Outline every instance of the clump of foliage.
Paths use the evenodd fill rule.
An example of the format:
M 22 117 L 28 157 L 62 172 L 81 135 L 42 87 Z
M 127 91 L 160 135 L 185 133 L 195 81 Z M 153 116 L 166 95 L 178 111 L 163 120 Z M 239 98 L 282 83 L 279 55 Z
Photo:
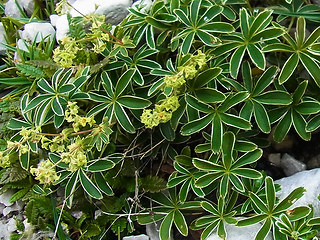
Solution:
M 313 217 L 312 206 L 292 208 L 292 204 L 305 193 L 304 187 L 297 188 L 281 201 L 276 196 L 276 187 L 272 178 L 254 168 L 271 138 L 278 142 L 283 141 L 290 130 L 296 132 L 303 140 L 310 140 L 312 133 L 320 127 L 319 79 L 320 75 L 319 41 L 320 35 L 320 7 L 299 0 L 271 3 L 264 7 L 252 6 L 246 0 L 170 0 L 156 0 L 147 12 L 140 7 L 129 8 L 130 15 L 111 31 L 111 25 L 105 22 L 104 16 L 93 15 L 77 17 L 68 16 L 70 33 L 57 44 L 47 38 L 38 43 L 26 43 L 28 51 L 7 44 L 7 54 L 2 63 L 0 77 L 1 89 L 11 89 L 1 100 L 1 119 L 8 111 L 14 116 L 5 127 L 12 131 L 1 146 L 0 158 L 2 191 L 12 188 L 17 190 L 11 201 L 24 200 L 28 202 L 25 211 L 28 221 L 40 229 L 51 229 L 59 239 L 96 239 L 120 237 L 141 229 L 142 225 L 161 221 L 159 234 L 161 240 L 171 239 L 172 228 L 184 236 L 189 236 L 189 229 L 201 230 L 201 240 L 215 232 L 224 240 L 227 236 L 225 224 L 234 224 L 240 227 L 262 222 L 262 226 L 256 235 L 256 240 L 264 240 L 270 230 L 275 239 L 315 239 L 319 229 L 320 219 Z M 6 32 L 16 32 L 27 22 L 23 19 L 14 19 L 2 17 Z M 20 104 L 18 110 L 10 108 L 18 95 Z M 48 12 L 38 10 L 38 17 L 45 18 Z M 71 214 L 75 211 L 82 211 L 78 220 Z M 63 4 L 67 1 L 61 1 L 57 7 L 64 10 Z

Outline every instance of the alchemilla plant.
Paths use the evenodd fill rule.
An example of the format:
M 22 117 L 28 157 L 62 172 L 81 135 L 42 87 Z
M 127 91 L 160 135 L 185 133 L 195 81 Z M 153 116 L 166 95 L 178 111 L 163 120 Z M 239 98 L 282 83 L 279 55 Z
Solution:
M 262 223 L 254 239 L 263 240 L 270 231 L 275 240 L 290 239 L 319 239 L 320 218 L 314 217 L 312 206 L 292 207 L 293 203 L 304 195 L 305 188 L 297 188 L 281 201 L 276 196 L 277 187 L 270 176 L 255 168 L 270 140 L 282 142 L 290 131 L 307 141 L 320 126 L 320 56 L 320 7 L 303 0 L 269 1 L 262 4 L 244 0 L 155 0 L 148 10 L 142 4 L 128 9 L 130 13 L 120 24 L 112 27 L 103 15 L 93 14 L 85 15 L 66 1 L 52 1 L 37 1 L 31 18 L 20 8 L 24 18 L 11 18 L 2 14 L 1 20 L 6 34 L 6 55 L 1 59 L 0 84 L 4 95 L 1 99 L 1 114 L 10 113 L 12 117 L 6 119 L 1 135 L 0 170 L 1 192 L 14 188 L 11 203 L 22 199 L 26 204 L 24 214 L 36 230 L 51 230 L 57 239 L 113 239 L 144 231 L 142 226 L 151 223 L 160 223 L 159 235 L 161 240 L 173 239 L 172 231 L 187 238 L 191 230 L 200 232 L 202 240 L 215 233 L 222 239 L 227 239 L 226 224 L 233 224 L 239 227 Z M 60 41 L 45 36 L 41 41 L 18 40 L 25 46 L 16 45 L 20 30 L 30 22 L 44 22 L 53 13 L 66 14 L 69 31 Z M 28 235 L 18 223 L 20 231 L 12 235 L 12 239 L 21 239 Z M 81 218 L 76 218 L 71 214 L 75 211 L 81 211 Z M 70 9 L 81 15 L 73 18 Z

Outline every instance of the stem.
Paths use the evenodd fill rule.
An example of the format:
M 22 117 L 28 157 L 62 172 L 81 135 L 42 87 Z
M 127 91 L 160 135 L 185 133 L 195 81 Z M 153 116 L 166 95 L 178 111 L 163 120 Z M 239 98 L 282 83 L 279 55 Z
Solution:
M 107 31 L 103 28 L 100 25 L 99 29 L 110 36 L 113 39 L 121 45 L 125 44 L 120 40 L 117 38 L 112 34 L 108 31 Z M 91 19 L 80 12 L 80 11 L 75 8 L 68 2 L 67 3 L 67 4 L 82 16 L 87 19 Z

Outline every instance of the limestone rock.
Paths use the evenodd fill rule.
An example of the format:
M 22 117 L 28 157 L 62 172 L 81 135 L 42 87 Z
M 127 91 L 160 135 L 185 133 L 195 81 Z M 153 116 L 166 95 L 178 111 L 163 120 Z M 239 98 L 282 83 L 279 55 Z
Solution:
M 2 194 L 0 196 L 0 203 L 1 203 L 6 206 L 6 207 L 11 206 L 14 204 L 9 201 L 11 196 L 14 194 L 14 190 L 8 189 L 10 190 L 8 190 Z
M 1 44 L 2 43 L 6 43 L 5 36 L 6 33 L 5 32 L 2 22 L 0 22 L 0 55 L 4 55 L 6 51 L 6 47 Z
M 320 217 L 320 203 L 317 198 L 320 193 L 320 168 L 314 169 L 306 171 L 302 171 L 295 174 L 291 176 L 280 179 L 274 182 L 281 185 L 281 191 L 277 192 L 277 195 L 281 200 L 288 196 L 293 190 L 299 187 L 304 187 L 306 190 L 304 196 L 299 199 L 292 205 L 292 209 L 299 206 L 306 206 L 309 204 L 313 204 L 315 216 Z
M 129 236 L 123 237 L 123 240 L 149 240 L 149 237 L 147 235 L 143 234 L 139 235 L 133 236 Z
M 98 0 L 97 2 L 99 6 L 98 7 L 95 12 L 97 14 L 105 15 L 106 17 L 106 22 L 115 25 L 121 22 L 128 14 L 129 13 L 127 9 L 132 5 L 132 0 L 128 0 L 108 1 Z
M 66 13 L 65 15 L 57 16 L 59 15 L 51 15 L 50 17 L 50 21 L 52 25 L 56 28 L 56 40 L 58 41 L 66 37 L 69 32 L 69 25 Z
M 238 227 L 234 225 L 226 224 L 226 228 L 227 236 L 226 240 L 248 240 L 255 239 L 255 237 L 262 225 L 261 223 L 258 223 L 253 225 L 242 227 Z M 221 238 L 215 233 L 214 233 L 205 240 L 221 240 Z M 266 240 L 273 240 L 273 238 L 271 232 L 269 232 L 269 233 L 265 239 Z
M 9 0 L 5 5 L 5 14 L 10 17 L 14 18 L 18 18 L 22 17 L 22 16 L 16 3 L 15 0 Z M 21 8 L 24 9 L 27 14 L 27 15 L 31 16 L 33 12 L 34 8 L 34 0 L 17 0 L 18 3 Z
M 45 23 L 31 22 L 33 23 L 28 23 L 24 25 L 24 29 L 20 34 L 22 39 L 29 41 L 34 41 L 32 40 L 36 39 L 36 42 L 40 42 L 41 40 L 49 37 L 50 40 L 54 39 L 55 31 L 53 27 L 50 23 Z
M 286 153 L 282 156 L 281 160 L 281 164 L 280 162 L 281 167 L 286 175 L 286 176 L 290 176 L 296 173 L 301 171 L 306 170 L 306 164 L 303 163 L 297 160 L 288 154 Z

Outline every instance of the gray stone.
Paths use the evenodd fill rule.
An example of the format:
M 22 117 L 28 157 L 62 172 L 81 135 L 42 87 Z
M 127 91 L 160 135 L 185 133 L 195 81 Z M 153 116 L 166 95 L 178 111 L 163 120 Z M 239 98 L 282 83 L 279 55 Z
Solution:
M 296 173 L 301 171 L 306 170 L 306 164 L 303 163 L 297 160 L 288 154 L 286 153 L 282 156 L 280 165 L 286 175 L 286 176 L 290 176 Z
M 98 7 L 95 12 L 96 14 L 105 15 L 106 17 L 106 22 L 110 23 L 114 25 L 115 25 L 119 23 L 128 15 L 128 10 L 127 10 L 132 4 L 132 0 L 118 0 L 116 1 L 99 1 L 97 2 L 101 3 Z
M 320 203 L 317 198 L 320 193 L 320 168 L 306 171 L 299 172 L 291 176 L 280 179 L 274 182 L 281 185 L 281 191 L 277 192 L 277 195 L 279 198 L 281 200 L 288 196 L 293 190 L 299 187 L 304 187 L 306 190 L 305 194 L 292 205 L 292 209 L 299 206 L 306 206 L 309 204 L 313 204 L 315 216 L 320 217 Z
M 69 25 L 66 13 L 65 15 L 57 16 L 59 15 L 51 15 L 50 17 L 50 21 L 53 26 L 55 26 L 56 30 L 56 40 L 58 41 L 62 39 L 68 35 L 69 31 Z
M 261 222 L 256 224 L 243 227 L 238 227 L 234 225 L 226 224 L 226 228 L 227 236 L 226 240 L 254 240 L 257 233 L 262 226 Z M 214 233 L 205 240 L 221 240 L 221 238 L 216 234 L 218 233 Z M 271 232 L 269 232 L 269 233 L 265 239 L 266 240 L 273 240 L 273 238 Z
M 143 234 L 140 235 L 130 236 L 123 237 L 123 240 L 149 240 L 149 237 L 147 235 Z
M 2 194 L 0 196 L 0 203 L 1 203 L 6 206 L 6 207 L 11 206 L 14 204 L 9 201 L 11 196 L 15 193 L 15 191 L 10 189 L 8 190 Z
M 77 219 L 79 219 L 83 214 L 83 212 L 81 211 L 73 211 L 75 212 L 71 212 L 71 215 Z
M 271 153 L 273 154 L 269 154 L 268 159 L 271 164 L 275 166 L 280 166 L 281 162 L 281 154 L 279 153 Z
M 39 42 L 44 39 L 46 41 L 50 39 L 51 40 L 53 39 L 55 35 L 55 31 L 53 27 L 50 23 L 43 23 L 31 22 L 33 23 L 28 23 L 24 25 L 24 30 L 20 32 L 21 38 L 27 41 L 32 41 L 36 40 L 36 42 Z
M 0 55 L 4 55 L 6 51 L 6 47 L 2 45 L 2 43 L 6 43 L 5 36 L 6 33 L 5 32 L 2 22 L 0 22 Z
M 319 154 L 315 156 L 310 159 L 307 163 L 307 168 L 310 169 L 319 168 L 320 166 L 320 154 Z
M 3 216 L 6 216 L 12 212 L 18 211 L 19 212 L 22 210 L 23 206 L 22 206 L 17 203 L 16 203 L 11 206 L 9 206 L 3 209 Z
M 7 222 L 6 220 L 1 220 L 0 223 L 0 240 L 6 240 L 10 239 L 11 232 L 8 231 L 8 227 Z
M 4 214 L 3 213 L 3 209 L 4 211 L 5 205 L 4 204 L 0 204 L 0 215 Z
M 7 223 L 7 229 L 9 233 L 11 233 L 17 230 L 16 222 L 14 218 L 10 218 L 8 222 Z
M 160 240 L 159 233 L 160 226 L 160 222 L 156 223 L 153 223 L 146 225 L 146 232 L 150 239 L 151 240 Z
M 10 17 L 14 18 L 18 18 L 22 17 L 22 16 L 16 3 L 15 0 L 9 0 L 5 5 L 5 14 Z M 27 15 L 31 16 L 33 12 L 34 8 L 34 0 L 17 0 L 18 3 L 20 7 L 26 11 Z

